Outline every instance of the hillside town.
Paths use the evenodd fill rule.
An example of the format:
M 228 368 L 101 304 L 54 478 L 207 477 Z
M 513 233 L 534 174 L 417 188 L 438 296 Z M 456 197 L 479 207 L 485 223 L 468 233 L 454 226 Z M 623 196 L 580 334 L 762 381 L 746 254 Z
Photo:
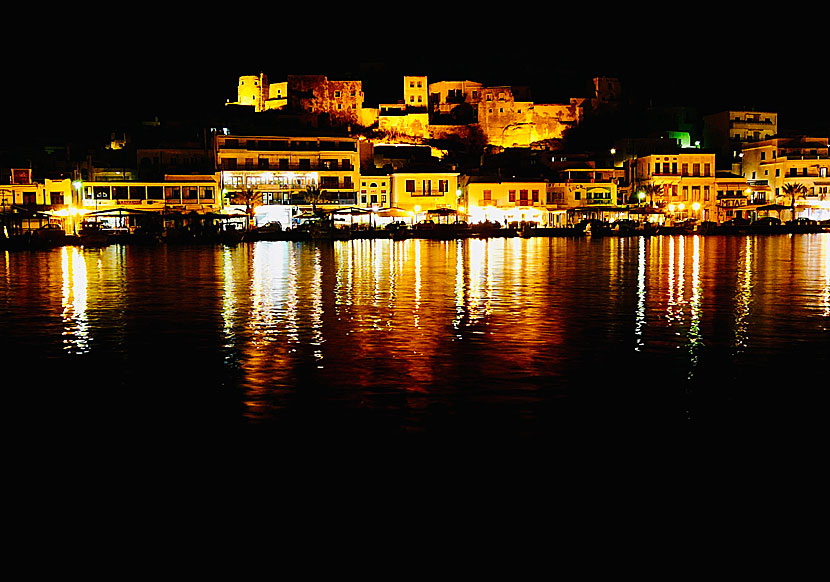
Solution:
M 81 147 L 49 143 L 22 153 L 9 149 L 0 158 L 1 241 L 10 246 L 14 240 L 112 240 L 114 236 L 146 235 L 160 240 L 211 236 L 240 241 L 244 236 L 355 236 L 433 233 L 449 224 L 458 233 L 542 234 L 719 232 L 762 225 L 766 228 L 791 225 L 821 229 L 830 221 L 830 153 L 827 136 L 780 134 L 777 111 L 729 110 L 703 114 L 692 107 L 635 107 L 618 78 L 594 77 L 589 93 L 557 104 L 534 102 L 531 87 L 486 86 L 474 81 L 433 81 L 424 76 L 403 76 L 398 102 L 368 104 L 361 80 L 333 80 L 321 75 L 291 75 L 274 83 L 262 74 L 239 76 L 237 94 L 225 103 L 221 113 L 197 128 L 158 118 L 113 130 L 108 141 Z

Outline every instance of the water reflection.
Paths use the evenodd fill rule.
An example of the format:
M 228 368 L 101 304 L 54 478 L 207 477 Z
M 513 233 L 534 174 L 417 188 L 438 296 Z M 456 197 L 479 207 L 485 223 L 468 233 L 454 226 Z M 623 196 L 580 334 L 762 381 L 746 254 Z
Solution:
M 62 298 L 63 339 L 64 349 L 69 353 L 80 354 L 87 353 L 90 348 L 90 338 L 89 321 L 87 313 L 87 270 L 85 260 L 82 249 L 74 247 L 61 247 Z
M 734 338 L 733 347 L 738 354 L 748 347 L 748 328 L 753 289 L 753 246 L 754 238 L 747 237 L 737 263 L 737 280 L 734 310 Z
M 824 310 L 823 315 L 826 317 L 830 317 L 830 252 L 826 249 L 824 249 L 824 289 L 822 294 Z
M 643 338 L 646 309 L 646 237 L 639 237 L 638 241 L 637 272 L 637 300 L 635 318 L 635 336 L 636 340 L 635 347 L 635 351 L 640 351 L 644 345 Z
M 138 381 L 120 371 L 125 364 L 146 381 L 157 376 L 144 368 L 161 354 L 176 354 L 177 380 L 207 394 L 213 381 L 234 396 L 246 422 L 267 422 L 288 417 L 304 422 L 349 411 L 363 419 L 380 415 L 404 431 L 425 431 L 436 423 L 481 417 L 486 427 L 544 422 L 559 403 L 590 393 L 634 398 L 638 393 L 663 398 L 681 413 L 699 410 L 702 392 L 713 402 L 735 397 L 746 376 L 763 379 L 797 354 L 800 373 L 823 368 L 830 345 L 830 234 L 799 237 L 707 237 L 691 236 L 577 239 L 554 238 L 472 239 L 460 241 L 360 240 L 323 244 L 274 241 L 228 247 L 137 249 L 114 247 L 96 252 L 70 247 L 47 253 L 3 253 L 0 310 L 5 356 L 56 357 L 107 365 L 122 384 Z M 195 362 L 206 370 L 195 383 L 186 368 Z M 102 357 L 75 358 L 89 352 Z

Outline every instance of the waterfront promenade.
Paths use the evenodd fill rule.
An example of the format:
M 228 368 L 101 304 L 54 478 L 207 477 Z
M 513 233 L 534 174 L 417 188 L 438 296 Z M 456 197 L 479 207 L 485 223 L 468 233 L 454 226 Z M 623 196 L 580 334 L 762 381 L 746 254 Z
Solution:
M 592 223 L 587 221 L 576 225 L 558 228 L 526 226 L 502 227 L 494 223 L 476 224 L 436 224 L 398 225 L 394 228 L 300 228 L 281 230 L 255 229 L 249 231 L 223 230 L 196 233 L 183 230 L 171 230 L 153 233 L 97 232 L 94 237 L 66 234 L 52 230 L 33 231 L 10 237 L 0 237 L 0 248 L 7 250 L 20 250 L 57 247 L 71 245 L 90 247 L 112 244 L 135 244 L 142 245 L 165 244 L 237 244 L 242 242 L 273 241 L 351 240 L 382 239 L 404 240 L 412 238 L 419 239 L 448 240 L 468 238 L 557 237 L 608 237 L 686 235 L 768 235 L 830 232 L 830 226 L 809 222 L 774 224 L 721 225 L 706 223 L 692 227 L 658 226 L 647 223 L 634 224 Z

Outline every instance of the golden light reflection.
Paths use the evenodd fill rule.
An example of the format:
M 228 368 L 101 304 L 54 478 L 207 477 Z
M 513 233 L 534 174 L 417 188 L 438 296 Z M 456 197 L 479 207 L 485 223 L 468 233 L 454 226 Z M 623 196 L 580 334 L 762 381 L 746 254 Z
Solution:
M 230 248 L 225 247 L 222 254 L 223 270 L 222 318 L 223 320 L 223 336 L 225 339 L 225 348 L 233 348 L 235 345 L 235 334 L 234 329 L 236 324 L 237 314 L 237 300 L 235 289 L 234 267 Z
M 454 295 L 455 297 L 455 316 L 452 324 L 454 329 L 458 329 L 461 324 L 462 319 L 464 315 L 465 295 L 464 274 L 465 270 L 463 246 L 463 241 L 459 239 L 456 243 L 456 253 L 455 262 L 456 266 Z
M 673 236 L 668 237 L 669 248 L 668 267 L 668 282 L 667 318 L 670 322 L 674 320 L 676 316 L 675 313 L 676 302 L 675 295 L 675 237 Z
M 414 267 L 415 271 L 415 278 L 414 293 L 415 297 L 414 306 L 414 324 L 417 329 L 419 326 L 419 315 L 421 299 L 421 246 L 420 241 L 415 241 L 415 263 Z
M 683 313 L 684 297 L 685 275 L 685 251 L 686 237 L 680 236 L 678 240 L 678 251 L 677 262 L 678 268 L 676 280 L 677 286 L 675 304 L 677 307 L 677 317 L 682 317 Z
M 490 253 L 490 239 L 469 239 L 468 243 L 469 255 L 469 296 L 468 307 L 470 322 L 474 323 L 490 315 L 492 307 L 493 282 L 491 277 L 492 267 L 492 253 Z
M 313 354 L 318 363 L 318 368 L 322 368 L 322 362 L 323 356 L 322 347 L 324 342 L 323 331 L 323 300 L 322 277 L 321 248 L 317 247 L 314 254 L 313 273 L 311 288 L 312 295 L 311 300 L 311 345 L 314 347 Z
M 343 244 L 335 247 L 336 252 L 337 266 L 335 273 L 335 286 L 334 290 L 335 302 L 335 314 L 339 317 L 343 315 L 343 310 L 353 305 L 353 301 L 352 292 L 354 284 L 354 263 L 355 257 L 354 248 L 354 244 Z
M 824 238 L 825 245 L 823 246 L 824 260 L 824 278 L 823 301 L 824 310 L 822 314 L 826 317 L 830 317 L 830 248 L 828 248 L 828 237 L 826 234 Z
M 688 334 L 689 344 L 689 351 L 692 365 L 690 368 L 688 377 L 691 378 L 694 372 L 698 359 L 698 353 L 702 343 L 701 321 L 702 315 L 701 302 L 702 304 L 700 273 L 700 249 L 701 237 L 695 234 L 692 238 L 693 253 L 692 256 L 692 264 L 690 308 L 690 321 Z
M 645 237 L 638 237 L 639 242 L 638 257 L 637 297 L 637 304 L 635 318 L 635 351 L 640 351 L 644 345 L 643 336 L 643 330 L 645 323 L 646 289 L 646 242 Z
M 87 311 L 87 270 L 82 250 L 74 246 L 70 247 L 63 246 L 61 252 L 62 288 L 62 317 L 64 324 L 63 339 L 64 349 L 71 353 L 81 354 L 89 352 L 90 346 L 90 340 L 89 323 Z
M 739 352 L 747 347 L 747 325 L 752 299 L 753 275 L 752 264 L 753 258 L 751 237 L 746 237 L 744 248 L 738 262 L 737 285 L 735 303 L 734 346 Z

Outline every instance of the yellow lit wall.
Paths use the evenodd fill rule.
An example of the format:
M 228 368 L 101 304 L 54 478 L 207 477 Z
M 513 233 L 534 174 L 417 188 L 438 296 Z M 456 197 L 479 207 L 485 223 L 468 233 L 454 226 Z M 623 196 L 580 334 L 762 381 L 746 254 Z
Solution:
M 396 134 L 415 138 L 429 138 L 430 134 L 429 113 L 411 113 L 406 115 L 380 115 L 378 119 L 378 129 L 389 134 L 396 135 Z
M 407 107 L 424 108 L 428 107 L 428 85 L 426 76 L 404 76 L 404 102 Z
M 652 203 L 665 210 L 671 205 L 678 209 L 682 203 L 685 215 L 678 218 L 694 217 L 703 220 L 716 220 L 716 198 L 715 153 L 690 153 L 688 154 L 660 155 L 645 156 L 636 160 L 634 187 L 635 194 L 642 185 L 650 182 L 662 186 L 662 192 L 653 198 Z M 694 203 L 700 204 L 700 210 L 693 213 L 689 210 Z
M 391 186 L 391 180 L 389 176 L 361 176 L 360 183 L 360 187 L 357 200 L 358 206 L 367 207 L 376 206 L 382 208 L 390 207 L 392 195 Z
M 544 208 L 546 193 L 546 182 L 502 182 L 494 181 L 492 182 L 472 182 L 467 185 L 467 194 L 466 199 L 470 220 L 474 223 L 487 220 L 502 223 L 530 221 L 543 225 L 546 221 L 546 213 Z
M 391 205 L 406 210 L 414 210 L 417 205 L 422 212 L 433 209 L 442 208 L 457 208 L 458 173 L 449 173 L 438 172 L 434 173 L 398 173 L 392 174 L 392 196 Z

